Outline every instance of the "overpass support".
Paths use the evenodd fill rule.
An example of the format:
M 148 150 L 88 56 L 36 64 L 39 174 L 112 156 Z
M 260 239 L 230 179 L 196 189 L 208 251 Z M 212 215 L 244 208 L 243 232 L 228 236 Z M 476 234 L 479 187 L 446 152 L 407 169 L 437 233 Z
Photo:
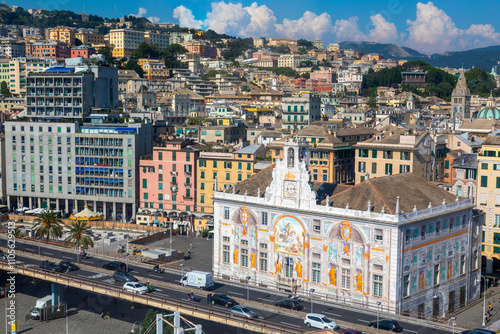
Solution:
M 63 299 L 63 286 L 57 283 L 53 283 L 51 284 L 52 300 L 52 305 L 55 306 L 59 305 Z
M 156 334 L 163 334 L 163 314 L 157 314 L 156 317 Z

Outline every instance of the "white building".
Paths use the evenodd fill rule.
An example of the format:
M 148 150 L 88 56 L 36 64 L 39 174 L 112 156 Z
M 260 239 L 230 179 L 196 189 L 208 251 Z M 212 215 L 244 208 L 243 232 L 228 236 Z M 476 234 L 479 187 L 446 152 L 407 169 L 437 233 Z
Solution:
M 318 60 L 314 57 L 308 55 L 290 54 L 284 54 L 286 55 L 281 55 L 278 59 L 278 67 L 284 67 L 297 68 L 301 67 L 304 62 L 311 61 L 312 65 L 316 65 L 318 64 Z
M 305 142 L 297 142 L 292 139 L 285 142 L 283 159 L 228 190 L 214 192 L 214 246 L 213 271 L 215 276 L 240 282 L 250 275 L 252 284 L 276 289 L 295 290 L 300 294 L 308 294 L 310 289 L 315 289 L 315 296 L 334 302 L 338 300 L 376 310 L 379 301 L 384 309 L 394 313 L 401 312 L 441 315 L 443 311 L 451 312 L 479 297 L 480 275 L 479 256 L 481 249 L 482 214 L 474 215 L 472 200 L 457 200 L 455 196 L 412 174 L 406 173 L 366 181 L 354 187 L 323 183 L 313 184 L 309 182 L 309 145 Z

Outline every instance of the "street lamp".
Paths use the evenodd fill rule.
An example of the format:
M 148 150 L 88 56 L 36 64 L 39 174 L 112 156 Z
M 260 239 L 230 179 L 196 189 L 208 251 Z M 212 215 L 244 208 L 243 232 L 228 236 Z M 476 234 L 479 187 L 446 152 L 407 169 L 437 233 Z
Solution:
M 106 239 L 107 235 L 105 235 L 104 237 L 103 235 L 102 242 L 102 254 L 104 257 L 104 240 Z
M 77 257 L 76 255 L 77 261 L 77 265 L 79 262 L 79 253 L 80 245 L 79 243 L 75 246 L 78 246 L 76 247 L 77 253 Z
M 58 305 L 57 311 L 59 312 L 60 310 L 60 305 L 64 303 L 65 307 L 65 311 L 66 325 L 66 334 L 70 333 L 69 332 L 68 327 L 67 308 L 67 303 L 65 301 L 61 301 Z
M 379 301 L 375 304 L 377 304 L 377 330 L 379 330 L 379 318 L 380 308 L 381 302 Z
M 445 296 L 443 292 L 441 291 L 436 291 L 433 297 L 435 299 L 439 298 L 438 297 L 438 293 L 441 293 L 443 296 L 443 312 L 442 316 L 444 319 L 445 315 L 445 306 L 444 302 Z
M 128 273 L 129 267 L 128 268 L 129 263 L 128 265 L 129 249 L 128 241 L 128 237 L 127 235 L 126 251 L 126 255 L 125 253 L 126 259 L 126 270 Z
M 134 333 L 134 329 L 136 324 L 138 324 L 139 334 L 141 331 L 141 329 L 140 322 L 136 321 L 137 322 L 134 322 L 130 333 Z
M 249 281 L 251 278 L 251 276 L 247 276 L 246 278 L 247 282 L 247 301 L 249 301 Z
M 483 291 L 483 295 L 484 299 L 483 304 L 483 311 L 482 322 L 482 326 L 485 326 L 486 310 L 486 291 L 489 280 L 483 276 L 481 274 L 481 278 L 485 280 L 485 283 Z
M 451 319 L 453 322 L 452 321 L 453 330 L 452 334 L 455 334 L 455 323 L 456 317 L 451 317 Z
M 311 290 L 310 288 L 311 298 L 311 313 L 313 313 L 313 294 L 315 291 L 316 290 L 312 288 Z

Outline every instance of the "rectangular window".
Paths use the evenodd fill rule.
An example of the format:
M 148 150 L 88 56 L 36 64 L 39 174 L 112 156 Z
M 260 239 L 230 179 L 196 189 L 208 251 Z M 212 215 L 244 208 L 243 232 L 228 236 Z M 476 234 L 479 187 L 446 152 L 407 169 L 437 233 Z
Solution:
M 268 213 L 266 212 L 261 212 L 261 221 L 262 225 L 267 225 L 268 223 Z
M 372 150 L 372 158 L 377 158 L 377 150 Z
M 213 162 L 213 168 L 217 168 L 217 162 L 215 159 Z
M 313 222 L 313 231 L 317 233 L 321 233 L 321 221 L 319 220 L 314 219 Z
M 350 289 L 350 269 L 346 269 L 342 268 L 341 274 L 342 272 L 341 281 L 341 288 L 344 289 Z
M 312 268 L 312 282 L 315 283 L 321 283 L 321 267 L 320 263 L 314 263 L 313 261 Z
M 383 230 L 381 229 L 375 229 L 375 241 L 382 242 L 383 242 Z
M 497 189 L 500 188 L 500 177 L 496 177 L 496 187 Z
M 436 235 L 437 237 L 440 233 L 441 222 L 438 221 L 436 224 Z
M 202 195 L 200 197 L 200 203 L 205 203 L 205 197 L 206 196 Z
M 176 161 L 176 152 L 174 152 L 176 151 L 172 152 L 172 160 L 175 161 Z
M 484 170 L 488 170 L 488 164 L 486 163 L 482 163 L 481 165 L 481 169 Z
M 223 245 L 223 262 L 227 264 L 228 263 L 230 262 L 230 246 L 228 245 Z
M 481 187 L 487 187 L 488 179 L 488 177 L 486 176 L 481 176 Z
M 248 249 L 241 249 L 241 266 L 244 267 L 248 267 Z
M 463 275 L 465 272 L 465 255 L 461 255 L 460 266 L 460 275 Z
M 260 253 L 260 262 L 259 267 L 260 271 L 267 272 L 268 268 L 268 262 L 267 257 L 268 259 L 268 253 Z
M 366 172 L 365 168 L 365 164 L 367 163 L 363 162 L 358 162 L 358 172 L 362 173 Z
M 142 188 L 145 189 L 147 188 L 147 179 L 143 179 L 142 182 Z
M 440 280 L 439 269 L 440 265 L 439 264 L 435 264 L 437 265 L 434 265 L 434 285 L 438 285 Z
M 372 161 L 371 172 L 372 174 L 376 174 L 377 172 L 377 163 L 373 162 Z
M 228 220 L 229 218 L 230 220 L 230 211 L 229 207 L 224 207 L 224 219 Z
M 205 173 L 206 172 L 202 171 L 200 173 L 200 178 L 203 179 L 205 178 Z
M 392 164 L 385 164 L 385 175 L 392 175 Z
M 403 286 L 403 297 L 405 297 L 409 296 L 410 292 L 410 276 L 408 275 L 404 275 Z
M 381 297 L 382 297 L 383 291 L 383 276 L 381 275 L 374 275 L 373 278 L 373 284 L 374 284 L 373 289 L 374 293 L 373 291 L 374 296 Z

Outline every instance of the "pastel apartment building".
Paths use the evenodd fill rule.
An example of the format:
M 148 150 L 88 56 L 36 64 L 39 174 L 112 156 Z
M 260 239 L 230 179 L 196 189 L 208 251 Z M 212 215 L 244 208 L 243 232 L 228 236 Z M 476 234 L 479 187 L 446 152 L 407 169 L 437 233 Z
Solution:
M 75 31 L 73 28 L 63 27 L 59 27 L 51 29 L 50 30 L 49 35 L 49 39 L 59 41 L 66 44 L 67 46 L 71 46 L 75 45 Z

